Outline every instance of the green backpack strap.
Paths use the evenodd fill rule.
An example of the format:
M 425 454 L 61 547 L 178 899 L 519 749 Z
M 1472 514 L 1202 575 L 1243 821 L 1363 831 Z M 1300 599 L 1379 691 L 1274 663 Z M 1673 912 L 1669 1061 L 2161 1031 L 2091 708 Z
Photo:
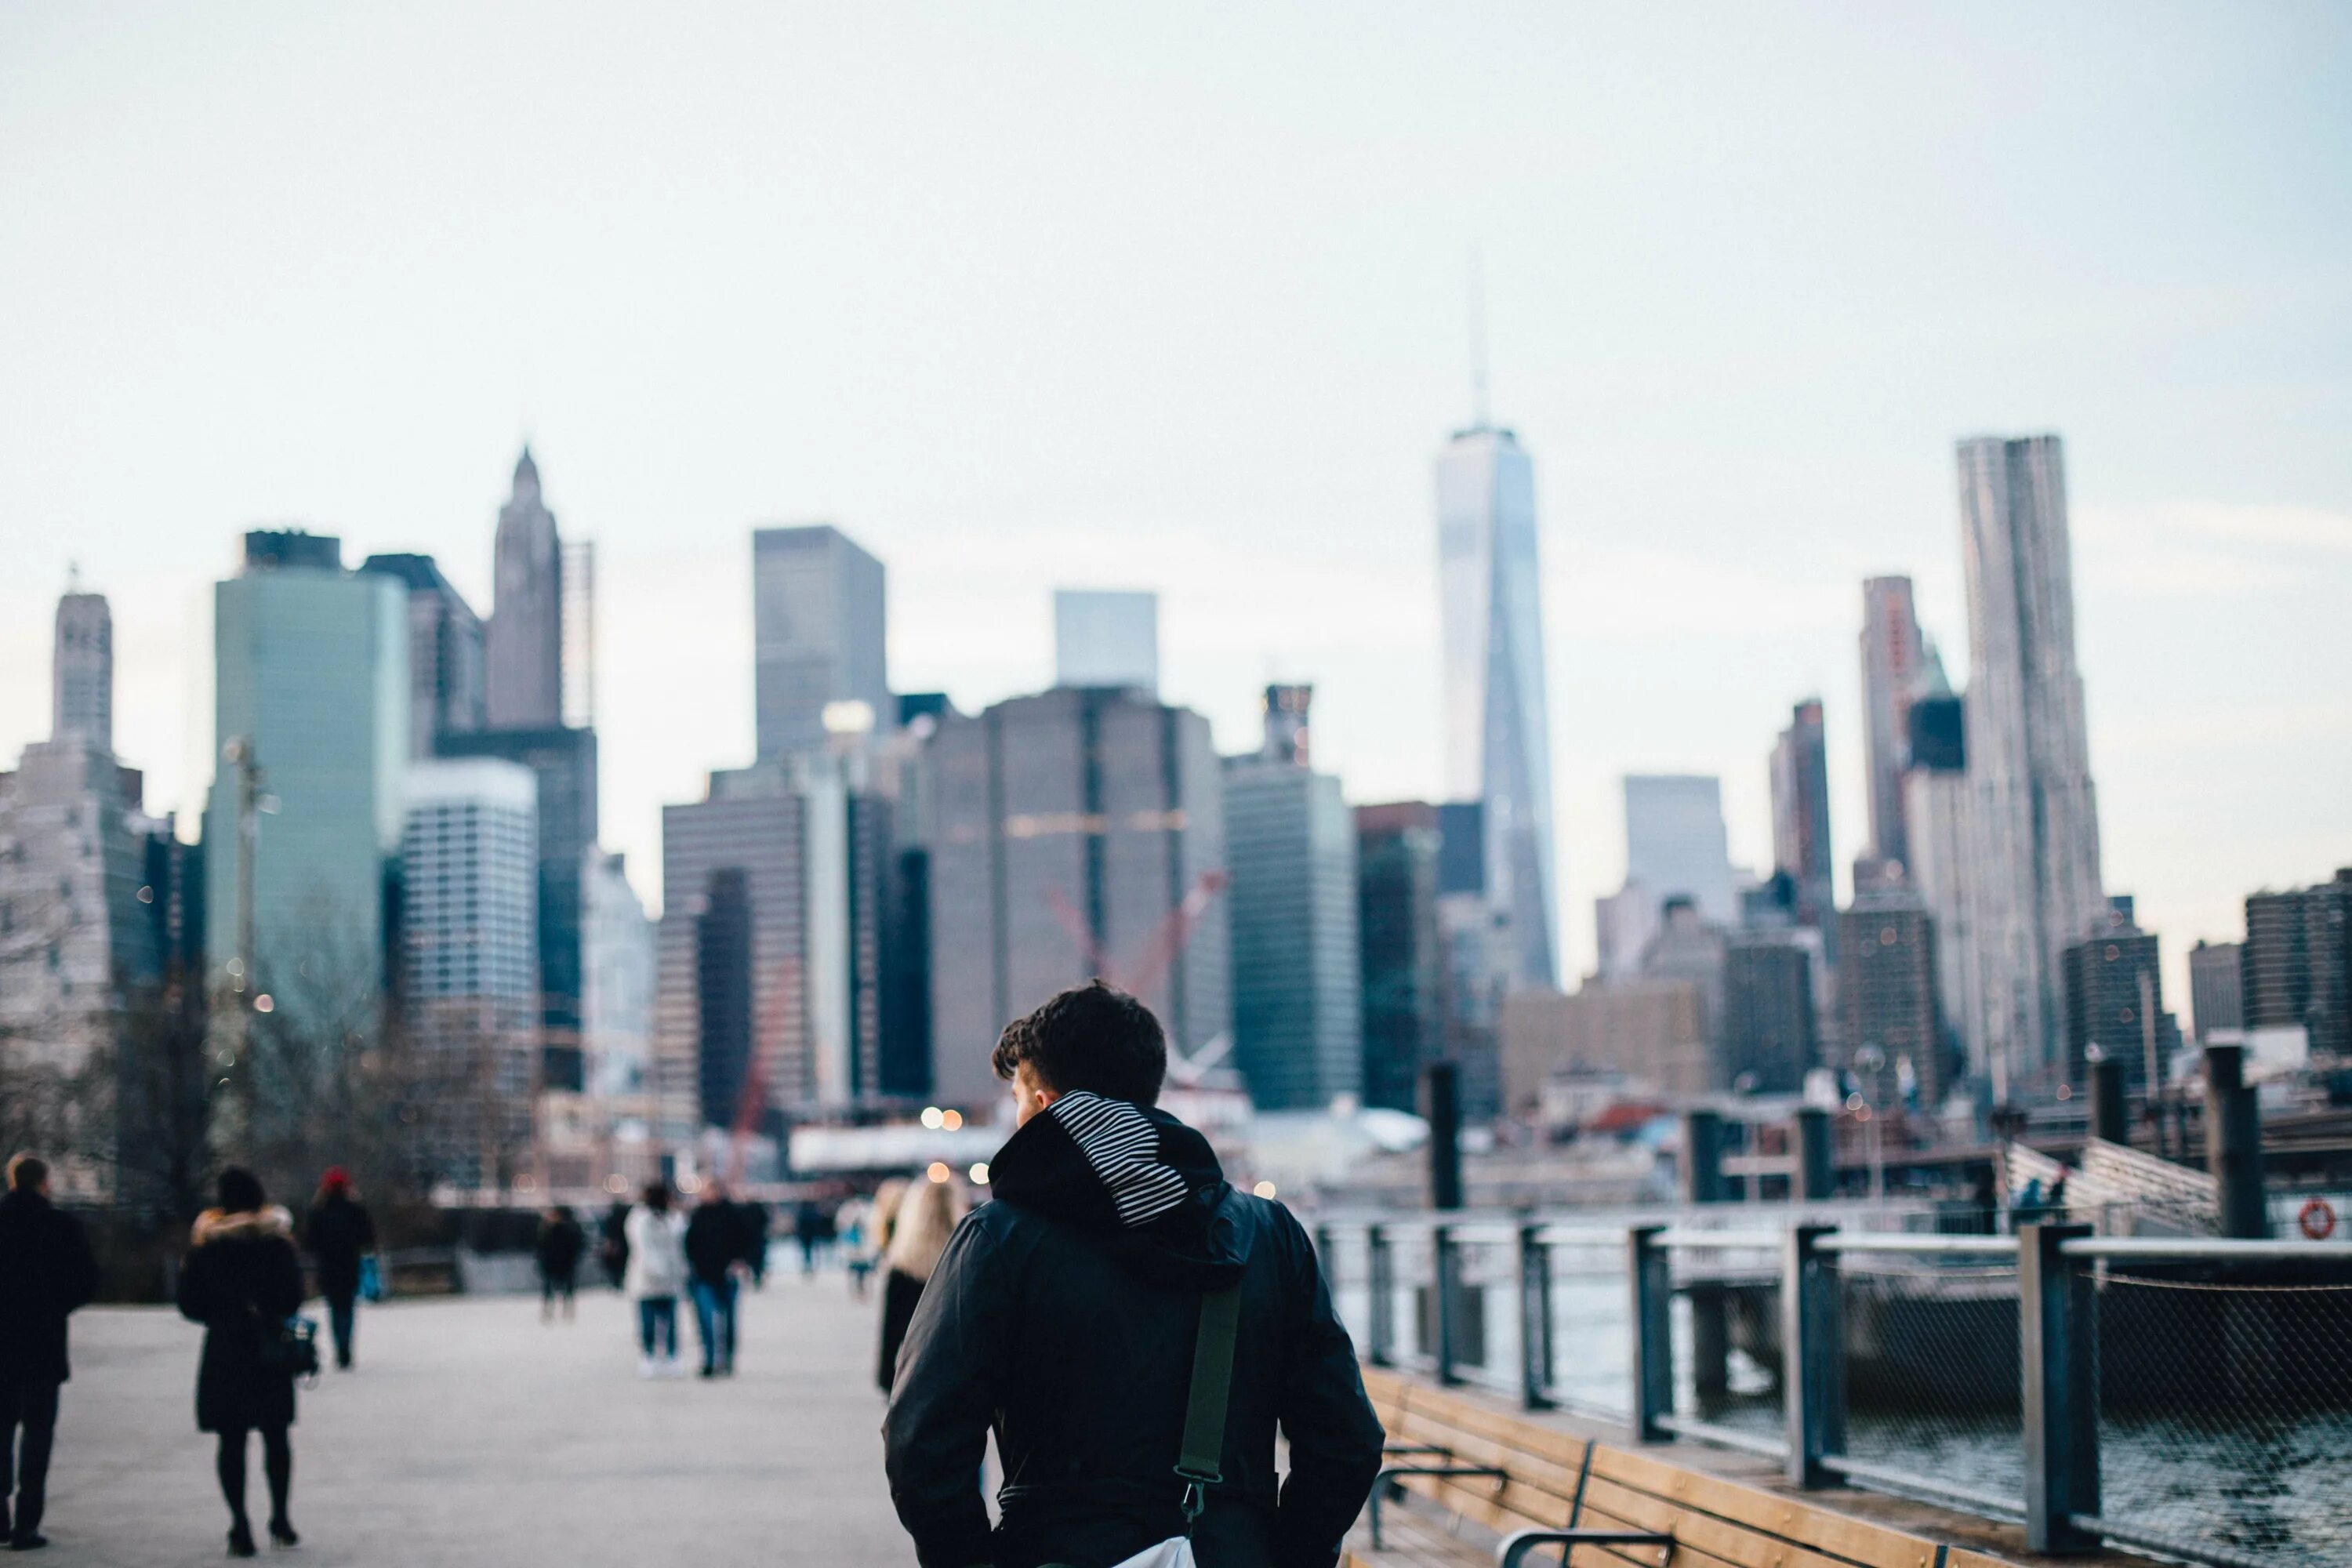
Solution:
M 1186 1482 L 1182 1506 L 1188 1534 L 1205 1505 L 1205 1487 L 1222 1481 L 1221 1468 L 1238 1321 L 1240 1285 L 1202 1295 L 1177 1476 Z

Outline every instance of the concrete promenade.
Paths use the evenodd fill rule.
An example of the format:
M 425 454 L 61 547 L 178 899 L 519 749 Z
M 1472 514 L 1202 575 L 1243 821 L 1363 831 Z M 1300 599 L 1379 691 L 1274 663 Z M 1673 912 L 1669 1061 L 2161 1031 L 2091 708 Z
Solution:
M 890 1509 L 880 1465 L 881 1397 L 872 1384 L 877 1309 L 851 1301 L 837 1272 L 808 1284 L 789 1271 L 745 1296 L 743 1342 L 733 1381 L 641 1381 L 628 1304 L 607 1289 L 583 1290 L 577 1323 L 541 1327 L 534 1298 L 471 1298 L 362 1308 L 356 1373 L 332 1372 L 299 1396 L 293 1515 L 304 1544 L 278 1561 L 323 1568 L 431 1568 L 468 1563 L 513 1568 L 715 1568 L 769 1563 L 873 1568 L 913 1560 Z M 30 1559 L 58 1568 L 172 1568 L 223 1561 L 226 1517 L 214 1481 L 212 1440 L 194 1429 L 193 1392 L 200 1331 L 166 1309 L 88 1309 L 74 1319 L 74 1380 L 67 1386 L 50 1492 L 47 1552 Z M 249 1467 L 249 1503 L 258 1534 L 268 1500 L 257 1444 Z M 681 1310 L 681 1348 L 690 1374 L 696 1353 L 689 1312 Z

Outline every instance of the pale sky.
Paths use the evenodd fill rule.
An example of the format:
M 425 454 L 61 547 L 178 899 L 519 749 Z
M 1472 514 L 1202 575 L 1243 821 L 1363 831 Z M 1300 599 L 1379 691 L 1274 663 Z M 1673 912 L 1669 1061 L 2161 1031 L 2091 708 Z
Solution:
M 602 548 L 604 824 L 649 899 L 658 897 L 658 808 L 751 752 L 749 529 L 764 521 L 832 520 L 889 564 L 893 684 L 979 705 L 1046 682 L 1053 585 L 1159 588 L 1167 695 L 1209 712 L 1228 749 L 1248 746 L 1269 676 L 1317 683 L 1319 751 L 1359 801 L 1431 795 L 1440 784 L 1432 457 L 1468 410 L 1465 273 L 1483 256 L 1495 407 L 1537 460 L 1569 967 L 1590 963 L 1592 900 L 1622 874 L 1621 773 L 1670 769 L 1722 774 L 1736 858 L 1768 858 L 1766 752 L 1797 698 L 1826 699 L 1841 875 L 1864 836 L 1856 640 L 1864 575 L 1908 571 L 1957 679 L 1967 665 L 1951 443 L 1968 434 L 2059 431 L 2067 440 L 2083 668 L 2110 889 L 2134 892 L 2168 950 L 2239 934 L 2245 891 L 2323 879 L 2352 852 L 2352 12 L 2332 5 L 7 5 L 0 19 L 0 761 L 47 731 L 49 616 L 71 560 L 115 605 L 119 751 L 149 772 L 151 806 L 194 810 L 208 779 L 205 593 L 251 524 L 293 521 L 371 550 L 429 550 L 486 612 L 491 527 L 526 435 L 565 533 Z

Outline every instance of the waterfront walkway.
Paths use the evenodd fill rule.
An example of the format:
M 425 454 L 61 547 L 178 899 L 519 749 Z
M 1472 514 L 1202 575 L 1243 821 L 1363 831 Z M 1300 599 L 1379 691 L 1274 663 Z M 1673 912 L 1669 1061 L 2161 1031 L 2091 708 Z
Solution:
M 788 1272 L 745 1297 L 743 1346 L 734 1381 L 642 1382 L 637 1372 L 629 1305 L 609 1290 L 583 1291 L 576 1324 L 541 1327 L 534 1298 L 478 1298 L 404 1302 L 362 1312 L 358 1372 L 332 1373 L 301 1396 L 293 1514 L 305 1542 L 287 1563 L 325 1568 L 499 1564 L 513 1568 L 642 1568 L 650 1563 L 821 1563 L 863 1568 L 911 1562 L 880 1474 L 880 1396 L 873 1386 L 874 1308 L 851 1301 L 837 1272 L 811 1284 Z M 213 1440 L 194 1430 L 193 1394 L 199 1331 L 166 1309 L 88 1309 L 74 1319 L 75 1377 L 65 1392 L 43 1561 L 54 1568 L 169 1568 L 221 1562 L 226 1518 L 213 1479 Z M 268 1510 L 257 1444 L 249 1486 L 257 1530 Z M 694 1365 L 690 1313 L 681 1310 L 682 1351 Z

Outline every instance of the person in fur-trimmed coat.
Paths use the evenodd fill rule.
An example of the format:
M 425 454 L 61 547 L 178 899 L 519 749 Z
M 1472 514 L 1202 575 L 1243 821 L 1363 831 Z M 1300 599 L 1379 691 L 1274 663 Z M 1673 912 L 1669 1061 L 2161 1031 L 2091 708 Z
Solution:
M 217 1475 L 232 1520 L 227 1546 L 231 1556 L 253 1557 L 257 1549 L 246 1508 L 246 1470 L 249 1435 L 261 1434 L 271 1505 L 268 1531 L 275 1543 L 289 1547 L 299 1542 L 289 1514 L 292 1466 L 289 1429 L 295 1419 L 294 1374 L 266 1363 L 264 1340 L 300 1309 L 305 1286 L 288 1211 L 268 1204 L 260 1183 L 250 1172 L 231 1168 L 218 1177 L 218 1205 L 198 1216 L 179 1278 L 177 1298 L 182 1315 L 206 1327 L 197 1380 L 196 1412 L 199 1430 L 218 1435 Z

